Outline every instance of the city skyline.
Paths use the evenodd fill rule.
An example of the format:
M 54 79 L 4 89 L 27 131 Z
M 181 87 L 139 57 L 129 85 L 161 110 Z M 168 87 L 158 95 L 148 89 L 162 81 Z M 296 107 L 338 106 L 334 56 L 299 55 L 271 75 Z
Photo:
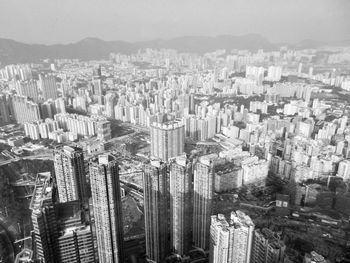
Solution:
M 0 31 L 0 263 L 313 263 L 350 263 L 350 0 L 127 0 L 74 0 L 14 0 L 1 3 Z

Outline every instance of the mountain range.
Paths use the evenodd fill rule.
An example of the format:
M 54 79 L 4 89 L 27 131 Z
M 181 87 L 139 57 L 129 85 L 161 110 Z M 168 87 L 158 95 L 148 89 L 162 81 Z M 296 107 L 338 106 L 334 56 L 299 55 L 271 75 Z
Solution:
M 273 43 L 260 35 L 252 34 L 240 36 L 223 35 L 214 37 L 198 36 L 191 36 L 179 37 L 166 40 L 159 39 L 150 41 L 142 41 L 133 43 L 124 41 L 106 41 L 96 38 L 86 38 L 76 43 L 47 45 L 39 44 L 27 44 L 8 39 L 0 38 L 0 64 L 4 65 L 14 63 L 18 63 L 37 62 L 41 59 L 66 58 L 77 58 L 82 60 L 105 59 L 111 52 L 129 54 L 143 48 L 169 48 L 174 49 L 180 52 L 192 52 L 201 54 L 219 49 L 224 49 L 228 50 L 237 49 L 245 49 L 255 51 L 259 49 L 270 50 L 275 50 L 286 43 Z M 313 40 L 305 40 L 296 44 L 287 46 L 299 49 L 308 48 L 316 48 L 328 45 L 343 46 L 350 45 L 350 40 L 340 41 L 327 43 Z

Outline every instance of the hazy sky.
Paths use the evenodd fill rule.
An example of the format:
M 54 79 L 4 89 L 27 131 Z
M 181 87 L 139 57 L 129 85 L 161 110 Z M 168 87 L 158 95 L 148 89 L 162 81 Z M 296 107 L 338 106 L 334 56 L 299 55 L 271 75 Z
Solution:
M 98 37 L 105 40 L 125 40 L 129 41 L 148 40 L 158 38 L 169 38 L 187 35 L 197 35 L 212 36 L 224 34 L 239 35 L 254 33 L 260 34 L 275 42 L 296 42 L 304 39 L 331 40 L 350 39 L 350 0 L 0 0 L 0 37 L 13 39 L 30 43 L 43 43 L 47 44 L 75 42 L 86 37 Z

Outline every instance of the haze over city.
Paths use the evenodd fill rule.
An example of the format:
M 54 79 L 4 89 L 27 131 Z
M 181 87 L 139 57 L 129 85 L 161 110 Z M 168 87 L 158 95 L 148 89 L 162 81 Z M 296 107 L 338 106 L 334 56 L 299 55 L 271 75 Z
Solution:
M 1 1 L 0 6 L 1 14 L 0 18 L 1 30 L 1 37 L 29 43 L 54 44 L 75 42 L 87 37 L 96 37 L 106 40 L 114 40 L 137 41 L 172 38 L 182 36 L 192 36 L 243 35 L 252 33 L 261 35 L 273 42 L 285 42 L 294 43 L 306 39 L 310 39 L 322 41 L 350 39 L 350 23 L 349 19 L 350 1 L 346 0 L 288 0 L 284 1 L 278 0 L 181 0 L 177 1 L 165 0 L 147 0 L 143 1 L 135 0 L 105 0 L 101 1 L 89 0 L 62 1 L 58 0 L 14 0 L 10 1 Z
M 0 263 L 350 263 L 350 0 L 60 0 L 11 0 L 0 2 Z

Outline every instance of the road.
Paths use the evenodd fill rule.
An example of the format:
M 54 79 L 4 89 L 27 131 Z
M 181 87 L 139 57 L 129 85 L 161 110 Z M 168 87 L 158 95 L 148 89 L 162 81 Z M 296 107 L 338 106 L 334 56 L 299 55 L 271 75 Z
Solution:
M 16 162 L 23 160 L 38 160 L 36 159 L 43 160 L 53 160 L 53 154 L 49 154 L 47 153 L 45 154 L 40 154 L 28 156 L 23 157 L 19 157 L 4 161 L 2 161 L 0 162 L 0 166 L 6 165 L 11 163 Z
M 132 128 L 137 131 L 142 131 L 149 134 L 150 132 L 150 128 L 145 126 L 138 125 L 125 122 L 121 125 L 124 125 Z

